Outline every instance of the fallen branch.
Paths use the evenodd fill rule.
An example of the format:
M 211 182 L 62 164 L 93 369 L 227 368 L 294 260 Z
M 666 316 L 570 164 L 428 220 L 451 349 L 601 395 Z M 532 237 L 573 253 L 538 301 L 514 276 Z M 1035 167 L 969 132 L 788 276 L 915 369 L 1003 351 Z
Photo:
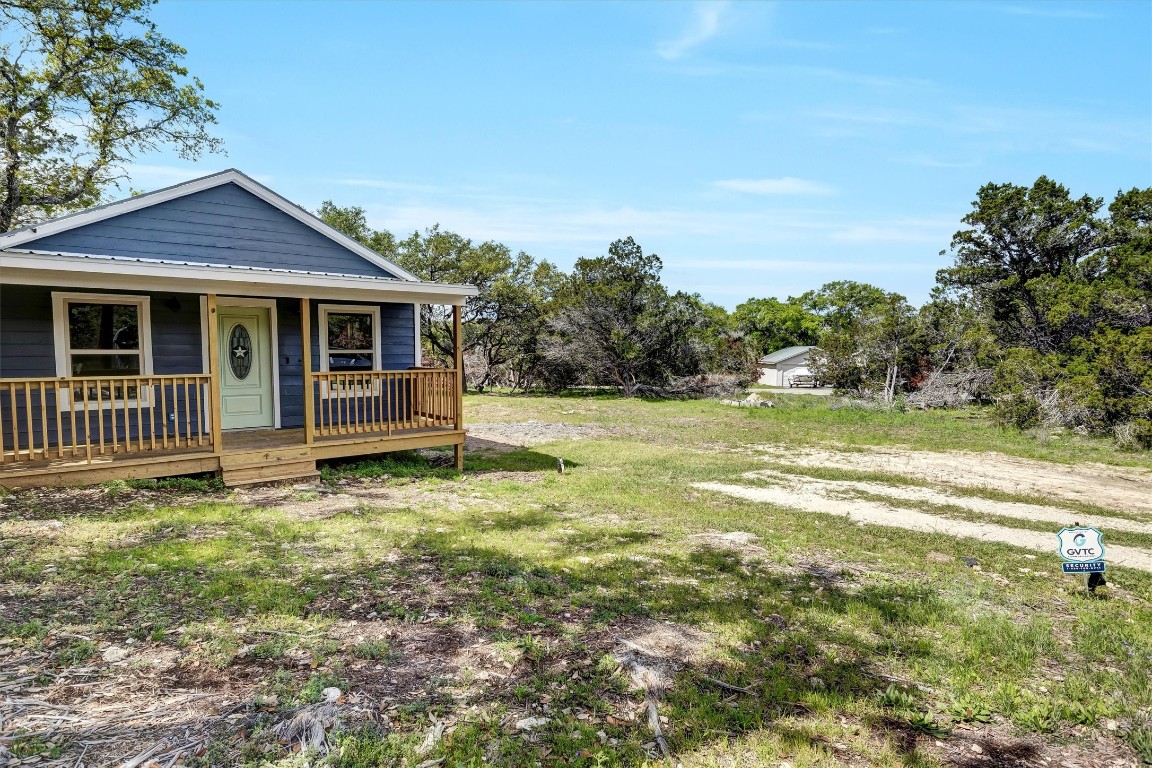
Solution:
M 437 720 L 428 732 L 420 745 L 416 748 L 416 753 L 422 756 L 432 751 L 439 743 L 442 739 L 446 726 L 445 720 Z
M 150 748 L 140 753 L 130 760 L 120 764 L 119 768 L 137 768 L 141 765 L 153 755 L 160 751 L 166 745 L 162 742 L 156 744 Z
M 750 695 L 755 695 L 755 692 L 748 688 L 731 685 L 720 680 L 705 676 L 701 676 L 701 680 L 728 691 Z
M 665 758 L 670 762 L 679 767 L 680 765 L 675 759 L 672 753 L 661 728 L 659 720 L 659 715 L 656 702 L 654 696 L 650 694 L 646 696 L 648 719 L 648 724 L 654 734 L 656 742 Z

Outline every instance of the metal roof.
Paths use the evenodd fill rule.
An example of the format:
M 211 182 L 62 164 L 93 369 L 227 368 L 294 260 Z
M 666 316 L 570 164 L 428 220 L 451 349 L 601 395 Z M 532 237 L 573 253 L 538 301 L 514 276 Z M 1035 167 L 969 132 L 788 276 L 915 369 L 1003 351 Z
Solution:
M 773 364 L 787 360 L 800 355 L 816 348 L 813 344 L 806 346 L 795 346 L 784 348 L 763 357 L 758 362 L 763 365 Z
M 395 283 L 403 283 L 412 282 L 393 277 L 341 273 L 251 266 L 140 257 L 117 256 L 27 249 L 12 248 L 3 250 L 4 253 L 46 255 L 105 261 L 174 265 L 243 271 L 337 277 L 361 280 L 371 280 Z

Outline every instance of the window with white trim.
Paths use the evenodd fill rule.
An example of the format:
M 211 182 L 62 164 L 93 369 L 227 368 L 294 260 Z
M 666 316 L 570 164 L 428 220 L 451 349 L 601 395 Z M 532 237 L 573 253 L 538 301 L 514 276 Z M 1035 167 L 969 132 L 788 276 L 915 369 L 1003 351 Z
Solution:
M 322 304 L 318 306 L 321 346 L 321 370 L 335 372 L 358 372 L 379 370 L 380 356 L 380 307 L 353 305 L 334 305 Z
M 64 293 L 52 293 L 57 376 L 90 379 L 109 379 L 116 377 L 152 375 L 152 368 L 149 297 L 135 295 Z M 137 397 L 136 385 L 110 384 L 99 385 L 100 399 L 118 400 Z M 73 394 L 78 400 L 84 397 L 84 389 L 75 386 Z M 88 387 L 90 398 L 97 398 L 97 387 L 95 383 Z

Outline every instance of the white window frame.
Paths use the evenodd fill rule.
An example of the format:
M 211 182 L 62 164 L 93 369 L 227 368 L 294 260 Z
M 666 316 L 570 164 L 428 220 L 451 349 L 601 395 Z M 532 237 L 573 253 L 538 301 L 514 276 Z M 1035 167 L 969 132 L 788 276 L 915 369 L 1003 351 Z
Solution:
M 75 303 L 136 305 L 138 316 L 140 378 L 153 376 L 150 299 L 148 295 L 127 294 L 62 292 L 51 293 L 57 377 L 69 379 L 90 377 L 73 377 L 71 367 L 70 333 L 68 304 Z M 90 411 L 101 407 L 106 410 L 116 407 L 152 407 L 152 386 L 145 385 L 137 389 L 143 391 L 143 397 L 139 399 L 116 398 L 112 396 L 101 405 L 90 401 L 87 406 Z M 59 390 L 58 404 L 59 410 L 71 410 L 71 388 Z
M 320 370 L 325 373 L 330 371 L 328 336 L 328 315 L 333 314 L 362 314 L 371 316 L 373 333 L 372 343 L 373 365 L 372 371 L 381 370 L 382 331 L 380 306 L 376 305 L 330 304 L 317 304 L 318 332 L 320 343 Z M 361 385 L 354 389 L 335 393 L 339 397 L 355 396 L 360 397 L 370 395 Z M 379 395 L 379 380 L 374 384 L 371 395 Z M 326 383 L 322 388 L 322 396 L 328 397 Z M 349 370 L 349 374 L 356 373 Z

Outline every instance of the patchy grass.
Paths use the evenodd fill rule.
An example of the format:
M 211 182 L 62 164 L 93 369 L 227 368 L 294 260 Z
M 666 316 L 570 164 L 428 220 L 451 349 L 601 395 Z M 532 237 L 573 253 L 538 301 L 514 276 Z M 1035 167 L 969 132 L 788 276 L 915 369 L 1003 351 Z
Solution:
M 690 483 L 728 480 L 768 465 L 747 447 L 769 443 L 983 450 L 1059 462 L 1152 467 L 1148 455 L 1120 453 L 1106 443 L 1060 433 L 1041 442 L 994 428 L 977 413 L 921 413 L 838 408 L 830 398 L 779 395 L 774 409 L 734 409 L 707 402 L 649 402 L 585 393 L 566 397 L 470 396 L 465 407 L 473 422 L 536 421 L 598 425 L 612 435 L 469 457 L 462 477 L 442 457 L 405 454 L 324 467 L 322 488 L 234 492 L 174 484 L 116 486 L 85 495 L 12 494 L 0 511 L 0 679 L 22 679 L 38 697 L 85 717 L 95 679 L 112 701 L 147 712 L 166 691 L 197 691 L 202 737 L 185 765 L 299 765 L 307 758 L 283 746 L 273 728 L 318 705 L 324 688 L 341 688 L 340 721 L 326 737 L 332 751 L 313 763 L 334 766 L 414 765 L 443 758 L 443 765 L 632 766 L 659 760 L 637 683 L 621 663 L 622 640 L 652 652 L 656 629 L 704 638 L 695 652 L 660 651 L 670 682 L 658 703 L 665 735 L 684 765 L 968 765 L 976 743 L 993 765 L 1013 753 L 1089 766 L 1088 754 L 1152 758 L 1152 575 L 1118 568 L 1095 600 L 1086 597 L 1078 579 L 1021 572 L 1058 567 L 1010 546 L 867 526 L 694 490 Z M 162 739 L 162 718 L 155 724 L 117 725 L 125 745 L 107 761 Z M 59 731 L 52 746 L 74 763 L 90 737 L 79 725 Z M 18 737 L 22 750 L 43 749 L 44 734 L 30 727 Z M 337 493 L 355 498 L 338 513 L 317 516 Z M 123 662 L 100 660 L 110 646 L 127 650 Z M 825 479 L 901 479 L 832 472 Z M 698 537 L 709 532 L 745 532 L 742 539 Z

